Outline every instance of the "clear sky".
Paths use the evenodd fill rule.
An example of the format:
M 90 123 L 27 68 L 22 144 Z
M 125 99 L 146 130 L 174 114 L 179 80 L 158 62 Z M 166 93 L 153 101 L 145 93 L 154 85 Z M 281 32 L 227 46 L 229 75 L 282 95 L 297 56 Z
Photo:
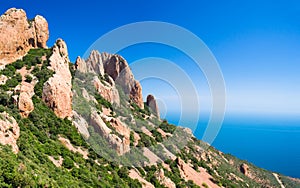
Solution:
M 50 38 L 47 46 L 52 46 L 55 40 L 61 36 L 68 44 L 70 58 L 73 62 L 78 55 L 82 56 L 88 47 L 103 34 L 117 27 L 130 23 L 140 21 L 163 21 L 179 25 L 193 32 L 205 42 L 217 59 L 223 72 L 227 91 L 227 113 L 286 115 L 300 115 L 300 6 L 299 0 L 291 1 L 287 0 L 283 1 L 261 1 L 257 0 L 249 1 L 218 1 L 210 0 L 180 1 L 158 0 L 145 1 L 141 0 L 81 1 L 37 1 L 15 0 L 1 0 L 0 5 L 1 14 L 11 7 L 22 8 L 26 11 L 29 18 L 33 18 L 37 14 L 43 15 L 49 21 Z M 130 62 L 148 56 L 157 56 L 171 59 L 183 67 L 187 58 L 164 47 L 149 44 L 148 46 L 133 47 L 120 53 Z M 144 89 L 144 94 L 153 93 L 170 109 L 176 109 L 176 94 L 172 88 L 156 80 L 146 80 L 142 82 Z M 203 75 L 199 74 L 189 67 L 185 67 L 193 80 L 200 80 L 198 88 L 200 95 L 201 105 L 205 108 L 209 108 L 209 93 Z M 153 87 L 153 82 L 164 87 Z

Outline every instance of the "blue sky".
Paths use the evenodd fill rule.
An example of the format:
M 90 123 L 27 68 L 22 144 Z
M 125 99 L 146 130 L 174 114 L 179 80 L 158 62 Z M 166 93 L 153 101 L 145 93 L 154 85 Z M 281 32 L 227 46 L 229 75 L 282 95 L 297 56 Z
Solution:
M 50 37 L 48 47 L 52 45 L 57 38 L 62 38 L 67 42 L 71 60 L 75 60 L 78 55 L 82 56 L 88 47 L 103 34 L 122 25 L 140 21 L 162 21 L 176 24 L 189 30 L 202 39 L 210 49 L 218 61 L 223 72 L 227 91 L 227 113 L 242 114 L 277 115 L 289 115 L 296 116 L 300 114 L 300 10 L 300 1 L 212 1 L 171 1 L 167 0 L 161 1 L 156 0 L 148 1 L 135 0 L 121 1 L 77 1 L 69 2 L 53 0 L 48 2 L 30 2 L 22 0 L 1 0 L 0 5 L 0 13 L 4 13 L 8 8 L 15 7 L 25 9 L 29 18 L 33 17 L 37 14 L 43 15 L 49 21 Z M 169 48 L 149 44 L 137 46 L 125 50 L 121 53 L 129 62 L 148 56 L 155 56 L 164 57 L 172 60 L 189 72 L 191 79 L 198 83 L 197 88 L 199 92 L 202 109 L 209 110 L 210 100 L 208 86 L 203 75 L 195 71 L 185 64 L 189 59 Z M 178 108 L 176 93 L 172 88 L 157 80 L 144 80 L 142 84 L 144 88 L 144 95 L 153 92 L 168 109 L 174 109 Z M 153 87 L 154 83 L 159 87 Z

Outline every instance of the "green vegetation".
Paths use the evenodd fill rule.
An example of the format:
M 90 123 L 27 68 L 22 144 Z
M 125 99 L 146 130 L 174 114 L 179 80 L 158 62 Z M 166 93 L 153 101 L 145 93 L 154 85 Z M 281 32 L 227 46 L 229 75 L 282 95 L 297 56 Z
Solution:
M 163 122 L 159 125 L 159 129 L 160 128 L 165 132 L 169 133 L 173 133 L 175 131 L 176 127 L 177 126 L 168 123 L 167 120 L 163 120 Z
M 140 133 L 139 134 L 141 139 L 139 141 L 137 146 L 140 147 L 148 147 L 156 145 L 158 143 L 155 141 L 156 140 L 142 132 Z
M 130 187 L 141 187 L 140 183 L 135 180 L 130 179 L 127 175 L 129 169 L 124 169 L 120 170 L 118 166 L 105 160 L 97 155 L 83 139 L 69 120 L 57 118 L 53 112 L 37 97 L 33 98 L 35 109 L 30 115 L 28 119 L 22 119 L 15 113 L 11 114 L 18 120 L 21 131 L 21 135 L 18 140 L 18 144 L 20 151 L 17 155 L 13 154 L 8 146 L 0 146 L 0 187 L 33 187 L 37 186 L 42 187 L 67 187 L 71 185 L 75 187 L 105 187 L 109 186 Z M 89 149 L 89 155 L 90 159 L 84 160 L 80 154 L 71 152 L 62 145 L 57 139 L 59 135 L 69 139 L 74 146 L 81 146 Z M 64 160 L 62 167 L 58 168 L 54 166 L 52 162 L 48 159 L 48 156 L 62 156 Z M 94 159 L 103 164 L 108 164 L 107 166 L 101 165 L 97 165 L 94 161 Z M 75 167 L 75 162 L 80 168 Z M 108 172 L 112 172 L 110 175 Z
M 25 81 L 29 83 L 31 82 L 33 78 L 32 77 L 31 75 L 25 75 Z
M 102 109 L 102 105 L 103 106 L 106 108 L 113 110 L 112 104 L 100 95 L 101 94 L 95 93 L 95 95 L 94 95 L 96 100 L 97 100 L 99 106 L 100 104 L 99 109 Z

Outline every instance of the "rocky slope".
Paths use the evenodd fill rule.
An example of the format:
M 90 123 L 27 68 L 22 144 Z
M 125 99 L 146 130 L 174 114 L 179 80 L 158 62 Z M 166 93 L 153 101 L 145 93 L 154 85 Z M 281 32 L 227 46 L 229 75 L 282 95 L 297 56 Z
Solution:
M 2 64 L 6 66 L 0 71 L 0 187 L 126 187 L 279 187 L 299 187 L 299 180 L 290 178 L 280 174 L 275 174 L 216 150 L 193 136 L 190 130 L 170 124 L 165 120 L 160 120 L 158 108 L 155 97 L 149 94 L 144 104 L 141 85 L 135 79 L 125 59 L 118 55 L 93 51 L 86 60 L 78 57 L 74 65 L 69 63 L 67 45 L 62 39 L 58 39 L 52 48 L 46 48 L 48 33 L 39 21 L 32 22 L 33 26 L 27 25 L 27 19 L 24 10 L 9 9 L 1 19 L 1 23 L 8 24 L 8 28 L 19 27 L 20 19 L 29 31 L 34 26 L 34 32 L 44 34 L 33 34 L 34 41 L 29 45 L 25 35 L 19 38 L 15 35 L 17 31 L 11 33 L 2 28 L 0 37 L 1 41 L 9 41 L 20 40 L 24 46 L 22 52 L 12 50 L 11 45 L 2 46 L 1 52 L 10 52 L 1 54 Z

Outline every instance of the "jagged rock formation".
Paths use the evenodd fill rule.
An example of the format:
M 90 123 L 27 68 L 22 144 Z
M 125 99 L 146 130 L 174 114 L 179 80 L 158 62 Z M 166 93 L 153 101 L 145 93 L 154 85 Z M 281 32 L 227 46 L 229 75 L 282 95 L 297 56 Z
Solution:
M 97 51 L 93 50 L 94 51 L 91 51 L 90 55 L 87 60 L 87 68 L 90 72 L 93 71 L 98 74 L 103 75 L 104 75 L 104 70 L 103 63 L 107 58 L 105 53 L 101 54 Z
M 109 77 L 109 82 L 104 82 L 104 84 L 102 80 L 102 83 L 96 75 L 93 80 L 94 85 L 97 92 L 103 97 L 107 100 L 112 103 L 118 104 L 118 105 L 120 104 L 120 100 L 119 93 L 117 89 L 113 80 Z
M 194 137 L 190 129 L 175 126 L 165 121 L 161 121 L 147 111 L 137 108 L 132 101 L 138 104 L 142 108 L 142 90 L 139 82 L 135 80 L 127 63 L 121 56 L 93 51 L 87 61 L 77 57 L 75 68 L 81 73 L 73 81 L 74 97 L 71 92 L 71 75 L 67 47 L 63 40 L 58 39 L 52 49 L 38 49 L 29 51 L 26 57 L 11 66 L 7 66 L 0 76 L 0 163 L 1 185 L 8 187 L 64 187 L 66 182 L 75 187 L 151 187 L 202 187 L 262 187 L 299 187 L 299 180 L 277 174 L 258 168 L 251 164 L 221 152 Z M 47 36 L 43 26 L 43 19 L 36 17 L 34 23 L 26 29 L 35 28 L 33 32 L 45 34 L 34 37 L 28 47 L 25 39 L 25 44 L 28 48 L 37 47 L 45 47 L 44 40 Z M 154 96 L 149 95 L 146 102 L 153 114 L 160 115 Z M 23 12 L 18 10 L 10 10 L 9 14 L 17 16 Z M 16 155 L 1 144 L 12 145 L 12 151 L 16 153 L 20 150 L 20 154 Z M 73 116 L 73 124 L 68 120 L 61 118 Z M 79 96 L 78 106 L 71 104 L 72 100 L 76 101 Z M 10 59 L 16 56 L 9 54 L 5 58 Z M 19 28 L 19 21 L 11 21 Z M 128 98 L 121 93 L 118 84 Z M 95 91 L 100 95 L 92 96 Z M 16 120 L 20 120 L 20 129 Z M 19 48 L 24 54 L 26 50 Z M 10 37 L 1 34 L 0 37 Z M 59 118 L 50 111 L 53 110 Z M 83 181 L 86 177 L 90 181 Z M 42 98 L 48 106 L 44 105 Z M 36 110 L 29 114 L 35 108 Z
M 76 59 L 75 64 L 75 69 L 80 72 L 82 73 L 86 73 L 88 72 L 87 65 L 84 59 L 82 59 L 79 55 Z
M 100 53 L 97 51 L 92 51 L 90 55 L 86 61 L 79 57 L 77 57 L 75 64 L 76 69 L 80 72 L 85 73 L 90 72 L 98 74 L 105 76 L 105 74 L 109 75 L 113 80 L 109 79 L 109 83 L 114 86 L 115 84 L 120 85 L 126 95 L 141 108 L 144 108 L 143 104 L 144 105 L 142 97 L 142 89 L 140 83 L 134 79 L 134 77 L 125 59 L 120 56 L 106 53 Z M 114 94 L 109 91 L 102 86 L 101 86 L 101 82 L 97 82 L 97 85 L 106 91 L 102 93 L 106 99 L 110 101 L 110 98 L 105 96 L 113 96 Z M 112 91 L 115 93 L 117 91 Z
M 25 11 L 21 9 L 11 8 L 4 13 L 0 18 L 0 31 L 1 35 L 0 40 L 0 66 L 3 66 L 7 64 L 11 63 L 20 58 L 24 56 L 31 48 L 35 48 L 39 47 L 42 48 L 46 48 L 46 43 L 49 37 L 48 24 L 46 20 L 41 16 L 36 16 L 32 21 L 28 21 Z
M 118 119 L 105 116 L 104 114 L 100 114 L 103 116 L 100 116 L 94 109 L 91 114 L 90 123 L 94 128 L 96 132 L 100 133 L 103 137 L 107 139 L 107 140 L 111 145 L 112 149 L 113 147 L 119 155 L 122 155 L 130 150 L 130 129 Z M 118 134 L 122 135 L 122 139 L 117 135 L 108 127 L 106 123 L 110 124 L 113 128 Z
M 1 112 L 3 113 L 0 113 L 0 143 L 4 145 L 9 145 L 12 147 L 12 151 L 16 154 L 19 150 L 17 143 L 17 139 L 19 138 L 20 134 L 20 129 L 15 119 L 5 112 Z
M 117 153 L 121 155 L 122 155 L 129 151 L 130 149 L 130 130 L 127 126 L 126 124 L 122 123 L 119 119 L 113 118 L 111 118 L 110 122 L 111 126 L 115 129 L 117 133 L 123 136 L 124 137 L 119 139 L 121 139 L 121 142 L 117 142 L 115 143 L 116 145 Z
M 142 97 L 142 89 L 140 83 L 134 79 L 134 77 L 130 69 L 128 64 L 124 58 L 118 55 L 112 55 L 111 58 L 106 61 L 105 61 L 104 65 L 105 73 L 106 73 L 113 78 L 113 79 L 116 83 L 117 84 L 121 86 L 125 94 L 128 95 L 131 100 L 136 103 L 139 107 L 143 109 L 144 105 Z
M 53 52 L 50 58 L 50 65 L 49 69 L 53 70 L 56 73 L 44 84 L 43 91 L 43 95 L 42 97 L 45 102 L 55 113 L 58 117 L 63 118 L 72 116 L 72 90 L 71 92 L 72 86 L 72 77 L 69 68 L 69 60 L 67 48 L 66 44 L 62 39 L 58 39 L 55 44 L 53 48 Z
M 148 95 L 147 97 L 146 104 L 150 109 L 151 113 L 152 113 L 158 117 L 159 120 L 160 118 L 159 110 L 156 100 L 153 95 Z

